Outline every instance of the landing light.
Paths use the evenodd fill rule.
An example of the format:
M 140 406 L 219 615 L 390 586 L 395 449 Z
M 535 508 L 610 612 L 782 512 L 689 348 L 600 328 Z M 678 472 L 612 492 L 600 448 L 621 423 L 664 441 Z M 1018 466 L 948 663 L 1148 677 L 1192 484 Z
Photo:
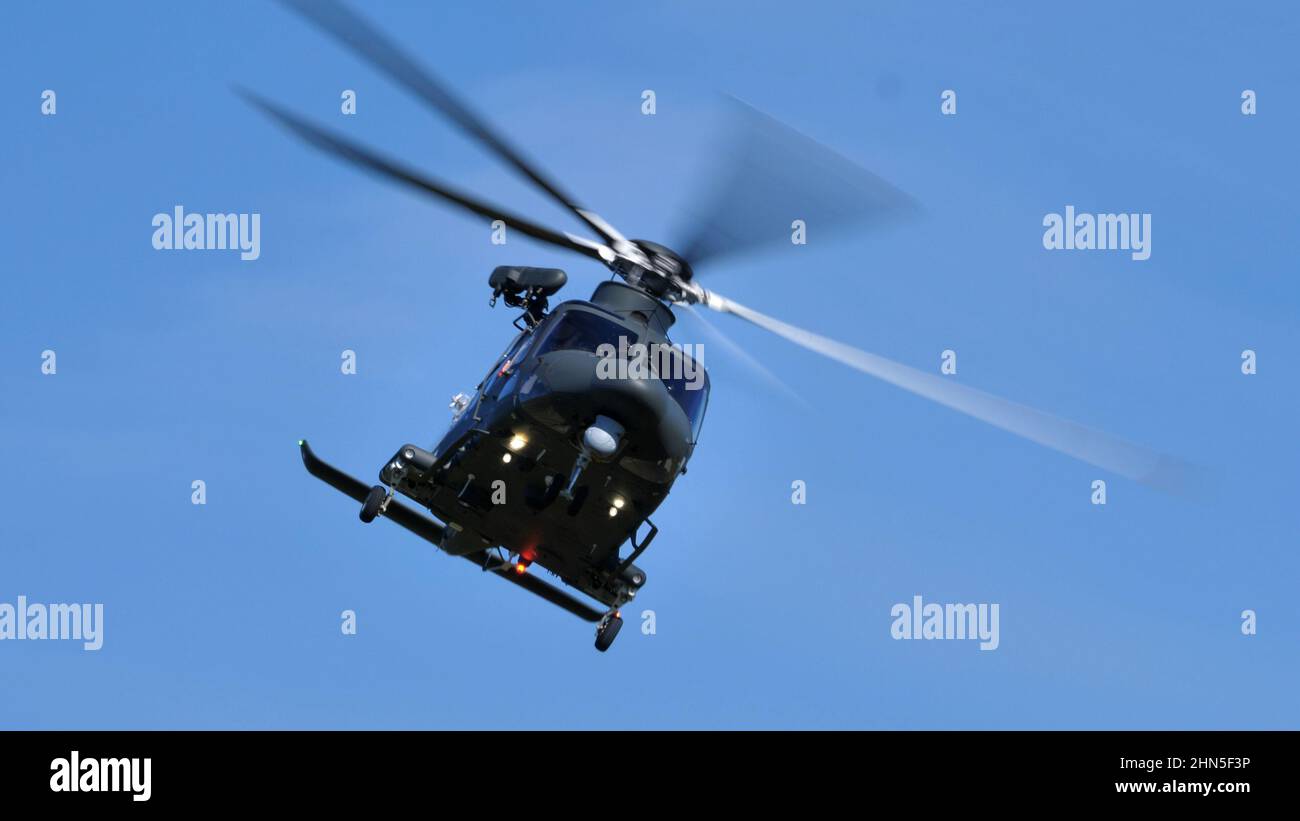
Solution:
M 621 510 L 625 505 L 625 500 L 620 496 L 614 496 L 612 499 L 612 503 L 615 508 Z
M 527 445 L 527 439 L 521 435 L 517 434 L 512 437 L 508 443 L 509 450 L 518 451 Z
M 609 507 L 609 516 L 612 517 L 616 516 L 618 513 L 618 508 L 614 507 Z
M 504 453 L 502 457 L 502 462 L 509 464 L 512 458 L 512 454 L 508 453 Z

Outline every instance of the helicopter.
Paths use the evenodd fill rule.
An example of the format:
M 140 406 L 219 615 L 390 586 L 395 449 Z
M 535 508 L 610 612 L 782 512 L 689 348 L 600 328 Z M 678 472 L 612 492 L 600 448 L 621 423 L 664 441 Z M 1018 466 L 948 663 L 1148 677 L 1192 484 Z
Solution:
M 437 546 L 596 625 L 595 649 L 606 652 L 622 627 L 621 610 L 646 583 L 646 572 L 637 565 L 659 531 L 650 519 L 686 468 L 699 440 L 710 394 L 707 370 L 669 336 L 678 310 L 696 306 L 735 316 L 826 357 L 1063 453 L 1161 489 L 1178 490 L 1187 471 L 1180 461 L 1098 431 L 784 323 L 700 286 L 694 267 L 772 241 L 771 223 L 753 210 L 773 194 L 754 187 L 763 176 L 766 154 L 794 148 L 805 157 L 799 174 L 826 215 L 821 224 L 889 220 L 914 209 L 911 198 L 830 150 L 742 104 L 749 130 L 735 153 L 749 160 L 734 166 L 679 251 L 650 240 L 630 239 L 568 194 L 389 38 L 337 0 L 282 2 L 399 84 L 503 161 L 585 225 L 594 238 L 556 231 L 467 193 L 306 119 L 251 91 L 237 89 L 248 102 L 305 142 L 346 162 L 604 266 L 613 274 L 586 299 L 549 303 L 568 282 L 565 270 L 501 265 L 489 274 L 490 301 L 518 310 L 515 335 L 472 394 L 454 396 L 450 429 L 432 448 L 406 443 L 381 465 L 378 484 L 369 485 L 322 460 L 303 439 L 299 450 L 308 472 L 358 502 L 363 523 L 384 517 Z M 660 352 L 633 376 L 621 367 L 632 350 Z M 535 564 L 600 606 L 594 606 L 529 571 Z

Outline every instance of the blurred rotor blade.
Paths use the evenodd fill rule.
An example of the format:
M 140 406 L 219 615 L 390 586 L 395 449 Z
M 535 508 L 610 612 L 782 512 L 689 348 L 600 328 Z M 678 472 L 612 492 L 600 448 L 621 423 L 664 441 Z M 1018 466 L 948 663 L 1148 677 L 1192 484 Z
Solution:
M 599 217 L 577 206 L 574 199 L 529 162 L 429 72 L 423 69 L 394 42 L 364 19 L 337 0 L 281 0 L 284 4 L 336 39 L 447 117 L 463 131 L 493 152 L 567 209 L 574 213 L 608 243 L 616 243 L 623 238 Z
M 418 172 L 313 124 L 291 113 L 285 109 L 249 91 L 236 89 L 242 97 L 302 139 L 320 149 L 380 175 L 433 195 L 492 220 L 500 220 L 515 230 L 546 243 L 577 252 L 604 262 L 613 257 L 613 251 L 598 243 L 551 230 L 422 175 Z
M 719 342 L 753 372 L 771 386 L 785 394 L 806 409 L 811 409 L 810 403 L 800 394 L 779 378 L 758 359 L 718 327 L 708 320 L 706 316 L 687 303 L 682 303 L 676 307 L 685 309 L 706 331 L 709 335 Z
M 1193 467 L 1179 460 L 1082 425 L 907 366 L 785 323 L 710 292 L 705 303 L 714 310 L 735 315 L 804 347 L 913 393 L 964 413 L 1007 431 L 1091 464 L 1161 490 L 1181 495 L 1192 492 Z
M 727 135 L 720 149 L 722 170 L 714 176 L 712 183 L 684 208 L 686 222 L 678 226 L 674 248 L 699 272 L 701 264 L 715 263 L 727 256 L 749 251 L 770 243 L 790 241 L 793 220 L 803 220 L 809 235 L 820 239 L 849 224 L 864 223 L 876 227 L 919 210 L 914 199 L 829 148 L 818 143 L 738 100 L 728 97 L 730 108 Z

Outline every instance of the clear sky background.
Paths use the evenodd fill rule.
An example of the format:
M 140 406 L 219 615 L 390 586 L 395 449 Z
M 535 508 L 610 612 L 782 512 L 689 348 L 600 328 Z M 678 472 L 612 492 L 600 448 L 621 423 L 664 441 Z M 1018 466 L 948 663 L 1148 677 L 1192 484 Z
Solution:
M 704 344 L 715 391 L 692 467 L 654 518 L 662 532 L 642 562 L 650 578 L 609 654 L 593 651 L 591 626 L 385 523 L 359 524 L 356 505 L 303 471 L 296 440 L 367 481 L 402 442 L 434 443 L 449 424 L 448 397 L 475 385 L 512 334 L 507 311 L 487 308 L 486 276 L 496 264 L 560 265 L 570 272 L 569 298 L 585 298 L 604 272 L 516 236 L 494 247 L 487 225 L 365 176 L 290 139 L 230 92 L 236 82 L 558 228 L 580 227 L 400 89 L 278 5 L 214 3 L 8 3 L 0 14 L 4 291 L 0 301 L 0 601 L 103 602 L 107 618 L 103 650 L 85 653 L 77 642 L 0 641 L 0 726 L 15 728 L 578 727 L 1145 728 L 1296 727 L 1300 718 L 1296 419 L 1300 349 L 1294 232 L 1297 16 L 1288 3 L 1166 9 L 1138 4 L 582 3 L 371 4 L 370 14 L 581 198 L 630 235 L 666 241 L 711 163 L 719 91 L 734 94 L 890 180 L 923 203 L 924 216 L 891 229 L 786 245 L 709 270 L 707 286 L 786 320 L 929 371 L 954 348 L 961 381 L 1203 464 L 1218 482 L 1200 502 L 1167 496 L 926 402 L 722 316 L 715 322 L 786 381 L 813 410 L 766 384 L 684 318 L 675 339 Z M 262 258 L 244 263 L 235 252 L 154 251 L 151 218 L 180 204 L 190 211 L 260 212 Z M 1043 250 L 1041 219 L 1064 209 L 1152 213 L 1152 257 Z M 889 608 L 918 594 L 933 602 L 998 602 L 1002 645 L 891 640 Z M 358 91 L 358 115 L 339 114 L 342 89 Z M 1109 481 L 1107 506 L 1089 503 L 1095 478 Z M 942 90 L 958 92 L 958 115 L 940 115 Z M 57 91 L 57 116 L 40 116 L 40 93 Z M 1258 612 L 1258 636 L 1241 635 L 1242 610 Z M 358 375 L 339 373 L 344 348 L 358 352 Z M 1244 348 L 1258 351 L 1259 374 L 1240 373 Z M 340 634 L 342 610 L 357 611 L 358 635 Z M 1245 88 L 1258 92 L 1258 115 L 1239 113 Z M 657 91 L 658 114 L 640 114 L 642 90 Z M 45 348 L 57 351 L 58 375 L 39 372 Z M 192 480 L 207 482 L 207 505 L 190 504 Z M 793 480 L 807 482 L 807 505 L 790 504 Z M 644 608 L 656 611 L 656 635 L 637 629 Z

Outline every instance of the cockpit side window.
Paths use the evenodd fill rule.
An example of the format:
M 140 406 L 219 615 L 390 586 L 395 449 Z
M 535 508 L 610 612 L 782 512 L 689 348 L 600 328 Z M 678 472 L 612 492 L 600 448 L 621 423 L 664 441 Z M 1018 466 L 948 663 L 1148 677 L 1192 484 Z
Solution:
M 705 414 L 710 386 L 708 376 L 704 368 L 684 353 L 675 351 L 670 359 L 658 364 L 657 375 L 673 399 L 684 411 L 690 422 L 692 433 L 692 441 L 697 441 Z
M 485 395 L 494 396 L 499 386 L 507 374 L 502 374 L 506 369 L 513 370 L 515 365 L 527 355 L 529 347 L 535 336 L 533 331 L 525 331 L 518 336 L 495 363 L 492 370 L 485 378 L 482 384 L 482 391 Z

